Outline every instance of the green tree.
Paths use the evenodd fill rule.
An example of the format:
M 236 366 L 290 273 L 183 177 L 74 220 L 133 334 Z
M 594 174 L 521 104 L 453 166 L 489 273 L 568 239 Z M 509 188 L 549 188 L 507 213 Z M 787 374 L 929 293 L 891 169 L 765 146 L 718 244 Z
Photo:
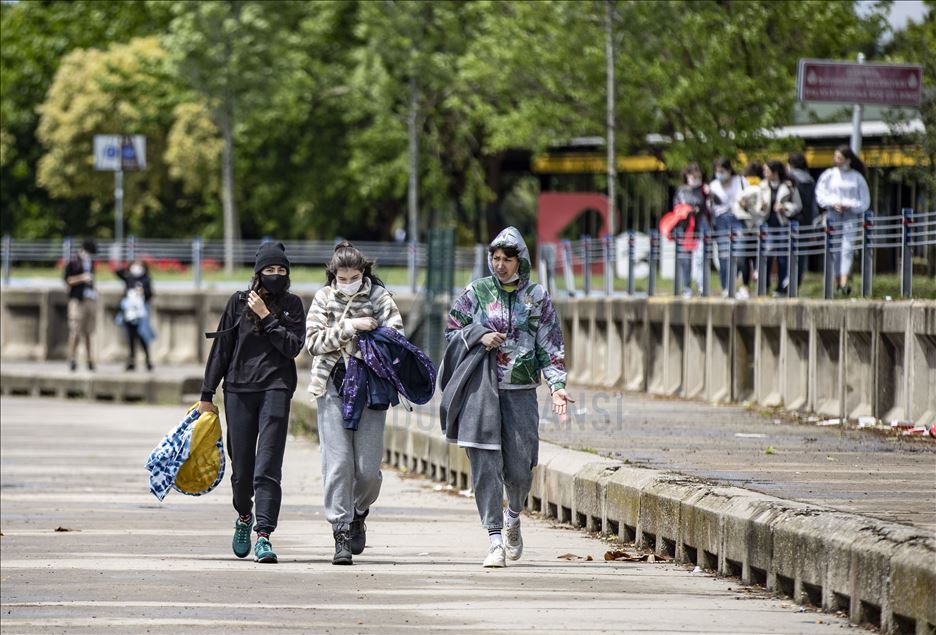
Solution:
M 166 160 L 167 134 L 173 123 L 173 115 L 182 97 L 168 63 L 168 56 L 155 37 L 135 39 L 126 44 L 113 44 L 105 51 L 94 49 L 77 49 L 66 55 L 39 110 L 41 118 L 36 134 L 47 150 L 38 163 L 37 179 L 40 186 L 59 200 L 77 199 L 90 201 L 88 227 L 102 233 L 110 233 L 113 226 L 113 173 L 94 171 L 92 151 L 94 135 L 112 133 L 141 134 L 147 138 L 147 166 L 144 170 L 127 172 L 124 182 L 128 230 L 152 236 L 161 234 L 168 227 L 179 230 L 180 224 L 164 222 L 178 211 L 190 209 L 198 200 L 187 200 L 178 184 L 171 181 Z M 189 226 L 197 219 L 188 214 Z
M 81 234 L 96 229 L 88 224 L 90 199 L 56 199 L 37 184 L 36 171 L 43 148 L 36 138 L 39 105 L 43 102 L 58 67 L 65 55 L 75 49 L 93 47 L 104 48 L 112 42 L 127 42 L 133 37 L 161 32 L 168 23 L 168 3 L 129 0 L 122 2 L 102 2 L 94 0 L 77 0 L 65 2 L 34 2 L 0 3 L 0 134 L 4 154 L 0 159 L 0 230 L 18 237 L 46 237 L 65 234 Z
M 922 102 L 919 114 L 926 130 L 903 137 L 920 146 L 922 153 L 917 164 L 895 170 L 893 177 L 901 180 L 905 179 L 922 184 L 921 192 L 930 210 L 936 210 L 936 0 L 926 0 L 927 13 L 921 21 L 911 23 L 902 31 L 896 34 L 888 47 L 888 59 L 894 61 L 919 63 L 923 68 Z M 895 127 L 900 127 L 902 122 L 893 117 Z
M 233 241 L 240 237 L 235 191 L 235 138 L 238 121 L 252 111 L 267 107 L 267 97 L 280 78 L 280 73 L 290 76 L 289 63 L 296 58 L 291 52 L 297 44 L 295 23 L 305 10 L 302 3 L 275 1 L 266 2 L 235 0 L 208 2 L 185 0 L 172 4 L 173 18 L 165 38 L 167 50 L 172 51 L 179 75 L 187 80 L 191 89 L 202 96 L 211 109 L 214 122 L 222 135 L 221 186 L 225 247 L 225 268 L 231 272 L 234 266 Z

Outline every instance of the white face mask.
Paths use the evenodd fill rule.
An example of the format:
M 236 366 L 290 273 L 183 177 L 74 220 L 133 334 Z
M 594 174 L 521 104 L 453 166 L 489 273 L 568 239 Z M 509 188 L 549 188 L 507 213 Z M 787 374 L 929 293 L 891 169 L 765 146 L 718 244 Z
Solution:
M 700 187 L 701 183 L 701 178 L 694 176 L 688 176 L 687 179 L 687 185 L 692 188 Z
M 336 281 L 336 288 L 343 293 L 349 296 L 353 295 L 359 291 L 362 285 L 363 280 L 358 280 L 351 283 L 344 284 Z
M 141 277 L 144 273 L 144 266 L 135 264 L 130 267 L 129 271 L 132 276 L 137 277 Z

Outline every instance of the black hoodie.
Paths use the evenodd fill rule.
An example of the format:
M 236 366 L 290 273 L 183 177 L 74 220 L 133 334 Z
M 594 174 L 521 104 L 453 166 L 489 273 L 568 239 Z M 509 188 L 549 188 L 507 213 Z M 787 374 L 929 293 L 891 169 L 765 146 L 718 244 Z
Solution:
M 271 314 L 259 321 L 259 333 L 255 328 L 255 323 L 243 316 L 249 310 L 247 306 L 247 292 L 239 291 L 229 298 L 218 326 L 217 332 L 209 334 L 214 340 L 206 367 L 201 399 L 210 402 L 219 383 L 223 378 L 225 392 L 255 392 L 280 389 L 293 393 L 297 385 L 295 358 L 303 348 L 305 338 L 304 309 L 301 298 L 287 292 L 281 304 L 282 310 L 278 316 Z

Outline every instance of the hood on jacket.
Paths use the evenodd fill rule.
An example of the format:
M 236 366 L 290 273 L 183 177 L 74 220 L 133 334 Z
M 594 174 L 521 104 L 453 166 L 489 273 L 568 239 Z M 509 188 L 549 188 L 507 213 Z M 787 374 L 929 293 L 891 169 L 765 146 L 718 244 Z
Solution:
M 500 232 L 494 240 L 490 243 L 490 247 L 496 248 L 505 247 L 515 247 L 518 251 L 519 266 L 518 271 L 519 277 L 518 288 L 523 288 L 529 283 L 531 271 L 531 262 L 529 251 L 521 234 L 516 228 L 511 226 L 506 228 Z M 489 269 L 497 284 L 501 284 L 494 271 L 492 255 L 489 250 L 488 257 L 488 263 Z

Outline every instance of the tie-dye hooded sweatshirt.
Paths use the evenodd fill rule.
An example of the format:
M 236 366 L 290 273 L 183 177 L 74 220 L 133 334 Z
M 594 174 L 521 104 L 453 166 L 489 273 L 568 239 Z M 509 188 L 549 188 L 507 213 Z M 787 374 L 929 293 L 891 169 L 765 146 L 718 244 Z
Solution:
M 497 352 L 497 370 L 500 389 L 527 389 L 539 385 L 541 370 L 552 392 L 565 387 L 564 344 L 560 324 L 547 291 L 543 286 L 530 282 L 531 264 L 529 252 L 519 231 L 512 227 L 507 227 L 491 243 L 492 247 L 514 247 L 518 249 L 519 265 L 519 280 L 515 291 L 508 293 L 494 274 L 492 258 L 489 253 L 488 262 L 492 275 L 472 281 L 454 303 L 447 320 L 445 335 L 448 342 L 463 328 L 474 322 L 498 332 L 507 334 L 507 339 Z

